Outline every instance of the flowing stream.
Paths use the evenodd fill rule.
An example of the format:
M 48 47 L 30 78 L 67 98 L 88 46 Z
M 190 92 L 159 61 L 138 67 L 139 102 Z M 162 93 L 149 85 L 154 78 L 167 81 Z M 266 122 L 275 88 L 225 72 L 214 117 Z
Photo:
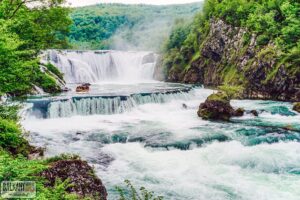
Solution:
M 87 82 L 92 83 L 91 91 L 87 94 L 77 94 L 73 91 L 54 97 L 44 96 L 28 100 L 28 109 L 21 124 L 30 132 L 30 140 L 34 145 L 47 147 L 47 157 L 64 153 L 78 154 L 95 167 L 96 172 L 105 184 L 111 200 L 117 199 L 116 186 L 123 186 L 123 180 L 128 179 L 137 187 L 143 186 L 166 199 L 183 200 L 222 200 L 226 199 L 247 200 L 297 200 L 300 196 L 300 115 L 292 111 L 292 104 L 285 102 L 250 100 L 232 100 L 233 107 L 242 107 L 249 111 L 255 108 L 260 114 L 256 118 L 249 113 L 242 117 L 234 118 L 229 123 L 203 121 L 197 115 L 198 106 L 214 91 L 197 86 L 157 82 L 152 79 L 157 55 L 147 52 L 93 52 L 49 51 L 47 58 L 63 72 L 70 87 L 74 87 L 74 83 Z

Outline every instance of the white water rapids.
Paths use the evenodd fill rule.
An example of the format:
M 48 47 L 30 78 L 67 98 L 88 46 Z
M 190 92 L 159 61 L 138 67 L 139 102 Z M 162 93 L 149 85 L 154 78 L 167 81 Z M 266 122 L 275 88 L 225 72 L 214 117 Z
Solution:
M 64 55 L 60 55 L 59 69 L 71 72 L 65 75 L 70 82 L 76 82 L 87 81 L 87 77 L 95 76 L 95 84 L 89 94 L 79 96 L 71 92 L 66 95 L 57 96 L 55 100 L 50 98 L 51 103 L 44 107 L 44 101 L 38 105 L 41 111 L 50 112 L 52 105 L 55 114 L 43 118 L 31 111 L 22 122 L 25 129 L 31 132 L 30 140 L 34 145 L 47 147 L 47 156 L 52 156 L 67 152 L 78 154 L 92 165 L 108 190 L 110 200 L 119 199 L 114 186 L 124 186 L 123 181 L 128 178 L 137 188 L 143 186 L 168 200 L 284 200 L 298 200 L 300 196 L 300 115 L 292 111 L 292 103 L 268 101 L 238 100 L 232 101 L 233 107 L 243 107 L 247 110 L 257 109 L 260 113 L 258 118 L 246 113 L 244 117 L 234 118 L 228 123 L 205 121 L 196 116 L 198 107 L 213 90 L 177 84 L 157 83 L 138 84 L 128 83 L 117 84 L 123 77 L 116 76 L 115 84 L 100 83 L 110 76 L 95 75 L 96 66 L 87 67 L 68 64 L 68 58 L 79 63 L 91 61 L 94 56 L 82 55 L 74 52 L 70 52 Z M 120 112 L 101 113 L 100 103 L 107 105 L 113 98 L 106 98 L 110 95 L 119 99 L 127 109 Z M 136 80 L 147 82 L 152 79 L 145 75 L 145 71 L 134 64 L 140 70 L 139 75 L 135 74 Z M 72 105 L 77 109 L 65 115 L 64 104 L 68 106 Z M 77 68 L 83 68 L 84 76 L 76 75 Z M 118 108 L 118 103 L 111 103 L 111 109 Z M 127 106 L 128 98 L 132 98 L 135 102 Z M 132 66 L 127 62 L 129 70 Z M 83 99 L 77 101 L 74 97 Z M 138 57 L 143 53 L 137 53 Z M 75 67 L 72 72 L 70 68 Z M 113 58 L 117 60 L 122 58 Z

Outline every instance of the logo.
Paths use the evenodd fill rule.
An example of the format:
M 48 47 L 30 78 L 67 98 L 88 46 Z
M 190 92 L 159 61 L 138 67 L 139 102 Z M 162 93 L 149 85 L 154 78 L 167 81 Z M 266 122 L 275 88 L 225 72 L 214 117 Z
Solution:
M 35 198 L 36 196 L 36 183 L 32 181 L 5 181 L 1 182 L 1 197 L 4 198 Z

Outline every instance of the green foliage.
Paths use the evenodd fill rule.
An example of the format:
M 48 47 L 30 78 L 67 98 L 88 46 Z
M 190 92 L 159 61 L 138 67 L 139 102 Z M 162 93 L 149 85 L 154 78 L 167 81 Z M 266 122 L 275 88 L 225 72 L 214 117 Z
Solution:
M 257 37 L 257 43 L 259 46 L 263 46 L 268 44 L 269 40 L 270 40 L 268 36 L 264 34 L 260 35 Z
M 10 105 L 0 104 L 0 118 L 13 121 L 17 121 L 19 120 L 18 111 L 20 108 L 20 106 L 18 105 Z
M 44 73 L 38 72 L 35 78 L 35 81 L 36 85 L 42 87 L 45 92 L 50 93 L 57 93 L 61 91 L 60 87 L 57 85 L 56 81 L 53 77 L 46 73 Z
M 41 50 L 49 48 L 65 48 L 67 45 L 67 40 L 66 35 L 71 21 L 68 17 L 69 13 L 67 8 L 61 7 L 62 0 L 35 0 L 35 2 L 41 5 L 29 9 L 26 4 L 20 0 L 11 1 L 9 0 L 4 0 L 0 2 L 0 83 L 0 93 L 7 93 L 11 95 L 24 95 L 30 93 L 34 84 L 42 87 L 45 86 L 47 91 L 56 91 L 53 86 L 53 79 L 50 80 L 49 76 L 45 75 L 40 71 L 40 67 L 38 62 L 37 55 Z
M 47 70 L 54 74 L 59 78 L 63 80 L 63 73 L 60 72 L 57 67 L 56 67 L 50 63 L 48 63 L 44 66 L 48 69 Z
M 40 172 L 48 168 L 48 164 L 43 160 L 30 160 L 20 155 L 16 157 L 13 157 L 8 153 L 0 149 L 0 182 L 5 181 L 35 181 L 37 188 L 37 195 L 35 199 L 41 200 L 50 199 L 72 200 L 79 199 L 77 195 L 66 193 L 66 189 L 69 185 L 67 181 L 63 182 L 58 179 L 54 187 L 44 187 L 45 180 L 38 176 Z
M 219 86 L 218 89 L 224 93 L 230 98 L 228 99 L 232 99 L 236 98 L 238 99 L 242 97 L 242 95 L 244 88 L 242 86 L 230 85 L 221 85 L 223 86 Z
M 63 154 L 56 156 L 46 159 L 47 164 L 48 163 L 51 163 L 56 162 L 62 160 L 78 160 L 81 158 L 77 155 L 69 154 Z
M 274 44 L 277 51 L 273 54 L 268 53 L 263 56 L 263 59 L 270 61 L 270 56 L 274 60 L 278 62 L 273 70 L 269 70 L 267 80 L 272 80 L 277 73 L 280 65 L 284 64 L 290 75 L 294 76 L 299 73 L 300 25 L 300 2 L 297 0 L 265 0 L 261 1 L 245 0 L 205 0 L 203 12 L 196 15 L 193 22 L 189 27 L 188 33 L 184 39 L 179 37 L 177 45 L 175 45 L 172 39 L 173 35 L 178 35 L 178 30 L 174 28 L 169 40 L 166 46 L 174 47 L 167 51 L 164 54 L 163 65 L 164 71 L 168 74 L 176 69 L 186 70 L 192 63 L 195 56 L 202 48 L 205 43 L 210 28 L 209 26 L 211 19 L 221 19 L 232 25 L 245 28 L 247 32 L 243 37 L 243 45 L 245 48 L 249 45 L 252 34 L 256 35 L 257 48 L 262 48 L 269 44 Z M 225 84 L 236 84 L 245 83 L 244 77 L 240 78 L 235 65 L 234 59 L 230 59 L 234 62 L 224 64 L 232 67 L 224 67 L 221 76 Z M 183 59 L 181 63 L 182 67 L 178 67 L 178 59 L 181 55 Z M 232 52 L 232 57 L 236 56 Z
M 21 150 L 19 149 L 27 142 L 22 138 L 20 127 L 13 121 L 6 120 L 4 119 L 0 119 L 0 147 L 14 153 L 21 153 L 17 151 Z
M 120 187 L 116 187 L 120 197 L 119 200 L 163 200 L 163 198 L 162 196 L 158 196 L 156 197 L 153 192 L 149 192 L 148 190 L 143 187 L 140 188 L 138 192 L 129 180 L 125 180 L 125 183 L 127 187 L 127 189 L 124 189 Z

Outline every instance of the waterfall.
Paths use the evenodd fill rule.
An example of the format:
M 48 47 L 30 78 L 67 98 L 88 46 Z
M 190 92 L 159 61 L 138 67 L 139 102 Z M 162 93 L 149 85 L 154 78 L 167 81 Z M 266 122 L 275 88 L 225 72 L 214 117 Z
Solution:
M 131 110 L 139 105 L 147 104 L 152 103 L 160 104 L 169 102 L 173 100 L 189 100 L 195 98 L 195 90 L 186 89 L 182 90 L 164 93 L 148 93 L 134 94 L 127 96 L 110 96 L 88 97 L 74 97 L 67 99 L 53 100 L 49 99 L 43 100 L 33 100 L 27 102 L 32 104 L 30 115 L 34 115 L 37 117 L 49 118 L 70 117 L 76 115 L 89 115 L 102 114 L 106 115 L 123 113 Z
M 67 51 L 49 50 L 45 53 L 47 55 L 45 59 L 57 67 L 62 72 L 67 83 L 93 83 L 106 81 L 129 82 L 142 82 L 153 79 L 156 62 L 158 56 L 151 52 L 116 51 Z

